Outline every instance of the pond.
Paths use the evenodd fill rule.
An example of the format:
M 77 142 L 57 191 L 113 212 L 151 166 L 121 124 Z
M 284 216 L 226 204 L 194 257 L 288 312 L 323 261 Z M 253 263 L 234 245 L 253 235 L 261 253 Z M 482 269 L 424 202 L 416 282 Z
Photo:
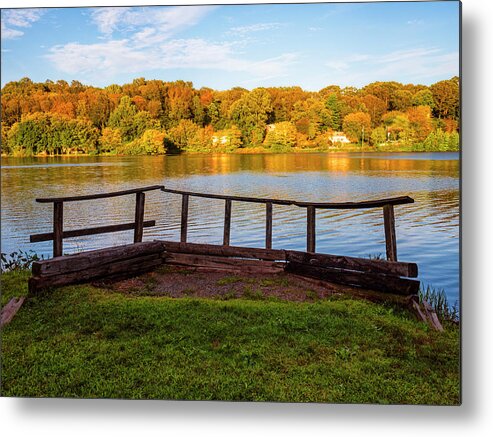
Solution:
M 157 184 L 170 188 L 211 193 L 323 202 L 357 201 L 407 195 L 415 199 L 415 203 L 395 207 L 398 260 L 418 263 L 419 279 L 426 285 L 444 289 L 451 304 L 459 300 L 459 200 L 460 162 L 458 153 L 350 153 L 298 153 L 292 154 L 188 154 L 173 156 L 99 157 L 2 158 L 1 191 L 1 250 L 8 253 L 17 250 L 31 250 L 51 258 L 52 242 L 29 244 L 29 235 L 52 231 L 52 205 L 35 203 L 35 198 L 100 193 Z M 367 210 L 318 210 L 316 215 L 317 231 L 317 252 L 365 257 L 386 255 L 382 212 L 380 208 Z M 114 198 L 65 204 L 64 214 L 66 230 L 133 221 L 135 196 Z M 156 220 L 156 226 L 144 230 L 144 241 L 156 238 L 179 240 L 181 196 L 154 191 L 146 194 L 146 220 Z M 210 199 L 190 198 L 188 241 L 221 244 L 223 231 L 224 201 Z M 265 235 L 265 205 L 233 202 L 230 244 L 263 248 Z M 273 221 L 273 248 L 305 250 L 306 245 L 306 209 L 296 207 L 274 206 Z M 64 240 L 64 253 L 70 253 L 132 242 L 132 231 Z

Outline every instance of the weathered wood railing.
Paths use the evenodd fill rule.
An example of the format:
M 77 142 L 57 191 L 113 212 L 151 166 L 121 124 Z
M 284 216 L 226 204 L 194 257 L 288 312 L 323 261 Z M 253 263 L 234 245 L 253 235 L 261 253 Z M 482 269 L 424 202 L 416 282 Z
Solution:
M 164 186 L 158 185 L 115 192 L 87 195 L 52 198 L 38 198 L 35 202 L 44 203 L 53 203 L 53 232 L 49 233 L 30 235 L 30 243 L 53 240 L 53 257 L 58 257 L 63 255 L 63 239 L 84 236 L 128 230 L 134 230 L 134 243 L 142 242 L 143 228 L 155 226 L 155 220 L 144 221 L 145 192 L 164 188 Z M 65 231 L 63 227 L 63 219 L 64 203 L 107 198 L 129 195 L 136 194 L 135 215 L 135 222 L 128 223 Z
M 408 196 L 358 202 L 332 203 L 322 203 L 201 193 L 171 189 L 157 185 L 149 187 L 101 194 L 81 196 L 37 199 L 37 203 L 54 203 L 53 233 L 31 235 L 31 242 L 53 240 L 54 259 L 33 263 L 33 276 L 29 281 L 30 290 L 34 291 L 48 286 L 61 285 L 102 278 L 119 278 L 126 275 L 142 273 L 163 263 L 196 267 L 256 273 L 284 271 L 333 283 L 403 295 L 416 295 L 419 289 L 418 272 L 417 264 L 397 261 L 397 248 L 395 231 L 394 206 L 415 202 Z M 383 208 L 387 260 L 380 260 L 316 253 L 316 209 L 365 209 Z M 63 231 L 63 203 L 123 196 L 136 193 L 135 222 L 67 231 Z M 145 191 L 157 190 L 182 196 L 180 242 L 162 241 L 142 242 L 143 228 L 155 225 L 155 221 L 144 221 Z M 224 200 L 224 224 L 222 245 L 187 243 L 189 197 L 197 197 Z M 265 249 L 230 246 L 231 222 L 233 202 L 245 202 L 265 204 Z M 307 209 L 307 248 L 306 252 L 278 249 L 272 249 L 273 205 L 293 206 Z M 63 257 L 63 238 L 120 231 L 134 229 L 134 244 L 103 249 Z
M 246 197 L 192 192 L 165 188 L 160 190 L 169 193 L 182 195 L 181 234 L 180 241 L 185 244 L 187 240 L 189 202 L 189 196 L 225 200 L 223 246 L 229 246 L 230 242 L 232 203 L 234 201 L 241 202 L 262 203 L 266 205 L 266 220 L 265 249 L 272 249 L 273 205 L 297 206 L 307 209 L 307 252 L 316 253 L 316 209 L 360 209 L 383 208 L 384 229 L 386 245 L 387 261 L 397 261 L 397 248 L 395 228 L 394 205 L 414 203 L 413 199 L 407 196 L 381 199 L 377 200 L 356 202 L 330 203 L 303 202 L 288 200 Z

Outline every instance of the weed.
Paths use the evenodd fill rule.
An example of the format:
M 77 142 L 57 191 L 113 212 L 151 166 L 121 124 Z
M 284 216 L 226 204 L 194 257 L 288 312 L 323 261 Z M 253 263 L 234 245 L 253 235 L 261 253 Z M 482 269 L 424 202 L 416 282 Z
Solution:
M 368 259 L 373 260 L 383 260 L 385 259 L 382 253 L 379 253 L 375 254 L 370 254 L 368 255 Z
M 248 286 L 244 288 L 243 295 L 244 298 L 254 300 L 264 300 L 264 294 L 259 290 L 254 290 L 249 286 Z
M 19 270 L 30 269 L 33 262 L 38 261 L 44 259 L 44 256 L 39 257 L 34 251 L 30 250 L 26 252 L 21 250 L 15 251 L 9 254 L 3 253 L 0 254 L 0 271 L 5 272 Z
M 217 281 L 216 284 L 216 285 L 221 286 L 233 284 L 241 282 L 245 281 L 244 280 L 243 278 L 235 276 L 225 276 Z
M 427 301 L 434 310 L 439 318 L 439 319 L 443 321 L 458 322 L 459 318 L 459 311 L 457 302 L 451 306 L 448 301 L 447 297 L 443 289 L 437 289 L 429 285 L 425 288 L 425 291 L 421 285 L 419 292 L 419 298 L 420 302 Z

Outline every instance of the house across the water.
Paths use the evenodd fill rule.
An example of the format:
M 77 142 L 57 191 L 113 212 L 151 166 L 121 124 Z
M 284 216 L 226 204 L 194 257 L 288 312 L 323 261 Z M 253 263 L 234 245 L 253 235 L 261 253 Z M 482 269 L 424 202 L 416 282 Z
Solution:
M 345 136 L 344 132 L 334 132 L 330 138 L 329 136 L 329 140 L 333 143 L 348 143 L 352 142 Z

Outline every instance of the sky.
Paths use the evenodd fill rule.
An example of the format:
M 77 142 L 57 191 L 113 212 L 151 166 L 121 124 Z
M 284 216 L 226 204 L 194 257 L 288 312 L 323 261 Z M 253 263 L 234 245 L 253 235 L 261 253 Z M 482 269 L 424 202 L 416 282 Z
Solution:
M 249 89 L 272 86 L 301 86 L 304 90 L 317 91 L 328 85 L 361 87 L 375 81 L 393 81 L 427 85 L 459 75 L 459 1 L 454 1 L 426 2 L 336 3 L 164 6 L 1 9 L 1 85 L 27 77 L 36 82 L 51 80 L 79 81 L 85 84 L 101 87 L 132 82 L 133 78 L 159 79 L 165 81 L 184 80 L 193 82 L 195 88 L 206 87 L 222 90 L 238 86 Z

